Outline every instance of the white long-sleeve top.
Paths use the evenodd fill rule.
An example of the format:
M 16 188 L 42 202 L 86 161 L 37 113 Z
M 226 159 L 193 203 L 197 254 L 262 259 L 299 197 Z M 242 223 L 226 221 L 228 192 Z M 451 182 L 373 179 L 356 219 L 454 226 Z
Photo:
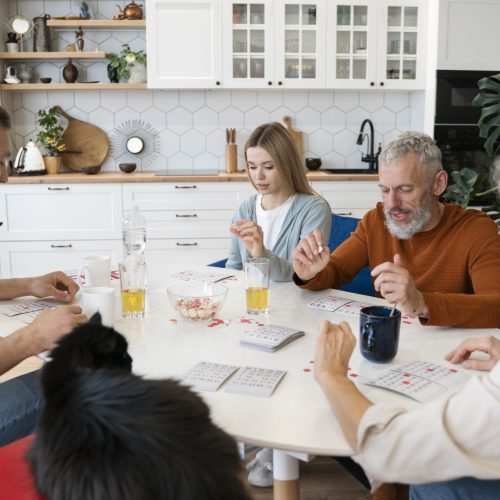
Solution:
M 375 488 L 378 481 L 417 484 L 448 480 L 468 476 L 484 479 L 500 479 L 500 362 L 489 374 L 472 378 L 459 392 L 444 399 L 438 400 L 409 411 L 387 404 L 377 404 L 369 408 L 362 417 L 357 436 L 360 451 L 352 458 L 362 466 Z

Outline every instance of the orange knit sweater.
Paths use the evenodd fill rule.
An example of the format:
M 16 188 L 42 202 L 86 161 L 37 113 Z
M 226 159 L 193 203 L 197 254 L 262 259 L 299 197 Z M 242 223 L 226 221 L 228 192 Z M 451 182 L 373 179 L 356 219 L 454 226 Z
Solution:
M 441 220 L 434 229 L 419 233 L 408 240 L 395 239 L 384 226 L 383 204 L 378 203 L 376 208 L 367 213 L 359 223 L 355 232 L 332 253 L 329 264 L 316 277 L 301 286 L 308 289 L 317 290 L 328 288 L 336 288 L 352 279 L 360 269 L 367 265 L 372 269 L 379 264 L 393 260 L 394 254 L 399 253 L 403 263 L 413 278 L 417 287 L 423 294 L 429 310 L 428 319 L 421 322 L 431 325 L 485 328 L 500 327 L 500 236 L 496 224 L 485 214 L 476 210 L 464 209 L 456 205 L 445 205 Z M 295 274 L 294 279 L 297 284 L 301 283 Z

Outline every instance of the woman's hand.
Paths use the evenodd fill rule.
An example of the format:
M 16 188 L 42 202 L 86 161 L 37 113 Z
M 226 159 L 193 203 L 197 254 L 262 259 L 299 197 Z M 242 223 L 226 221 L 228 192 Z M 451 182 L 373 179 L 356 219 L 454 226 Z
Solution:
M 241 239 L 253 257 L 256 258 L 262 257 L 265 249 L 264 244 L 264 235 L 261 227 L 251 220 L 242 219 L 235 222 L 230 228 L 231 233 Z

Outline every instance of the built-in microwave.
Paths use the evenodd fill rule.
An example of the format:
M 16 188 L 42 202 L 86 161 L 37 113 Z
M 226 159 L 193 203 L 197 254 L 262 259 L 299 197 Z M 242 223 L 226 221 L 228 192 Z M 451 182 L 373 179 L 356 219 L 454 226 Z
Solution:
M 445 70 L 437 70 L 436 108 L 435 123 L 439 125 L 446 124 L 462 124 L 475 125 L 479 120 L 481 109 L 472 105 L 473 98 L 479 93 L 478 82 L 481 78 L 498 74 L 500 71 L 495 72 L 487 71 L 467 71 Z

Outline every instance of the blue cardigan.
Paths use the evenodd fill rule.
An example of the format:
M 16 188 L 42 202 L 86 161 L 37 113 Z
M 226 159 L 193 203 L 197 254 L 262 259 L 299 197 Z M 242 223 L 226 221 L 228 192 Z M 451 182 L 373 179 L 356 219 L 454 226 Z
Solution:
M 272 250 L 265 249 L 263 257 L 271 259 L 271 280 L 276 281 L 291 281 L 293 272 L 292 263 L 292 252 L 296 247 L 301 239 L 311 233 L 314 229 L 318 228 L 322 231 L 324 244 L 327 245 L 330 237 L 331 219 L 331 209 L 326 201 L 321 196 L 297 193 L 293 202 L 285 218 L 277 240 Z M 226 267 L 241 270 L 245 261 L 252 256 L 242 241 L 236 236 L 231 233 L 231 245 L 230 252 Z M 240 219 L 247 219 L 256 222 L 255 204 L 257 195 L 253 195 L 241 203 L 233 215 L 231 224 Z

